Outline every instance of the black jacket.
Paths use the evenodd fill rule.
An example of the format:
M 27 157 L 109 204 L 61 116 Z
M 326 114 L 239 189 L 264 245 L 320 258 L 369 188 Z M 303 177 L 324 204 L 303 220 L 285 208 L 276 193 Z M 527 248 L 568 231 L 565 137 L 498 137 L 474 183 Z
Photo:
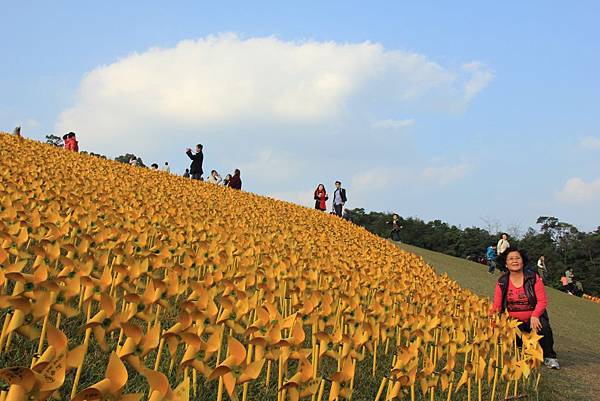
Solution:
M 192 161 L 192 162 L 190 166 L 190 174 L 192 175 L 199 174 L 203 174 L 202 163 L 203 165 L 203 155 L 202 151 L 198 153 L 194 154 L 190 151 L 185 152 Z
M 346 203 L 347 202 L 346 191 L 344 188 L 340 188 L 338 189 L 336 188 L 335 192 L 334 190 L 333 199 L 335 203 L 335 195 L 337 191 L 341 191 L 340 192 L 342 203 Z
M 535 292 L 535 283 L 538 278 L 536 273 L 529 269 L 524 269 L 524 281 L 523 285 L 531 310 L 535 309 L 537 302 L 537 298 Z M 502 292 L 502 312 L 506 311 L 507 307 L 507 300 L 509 273 L 505 273 L 498 278 L 498 284 Z M 547 310 L 541 316 L 547 318 Z

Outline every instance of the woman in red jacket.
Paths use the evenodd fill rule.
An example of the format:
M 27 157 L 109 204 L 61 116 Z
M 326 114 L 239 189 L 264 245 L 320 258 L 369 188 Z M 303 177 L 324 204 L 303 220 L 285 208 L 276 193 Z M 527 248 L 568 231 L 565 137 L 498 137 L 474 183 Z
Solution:
M 76 152 L 78 152 L 78 142 L 76 138 L 76 134 L 73 132 L 68 132 L 70 133 L 66 134 L 66 139 L 64 139 L 64 145 L 65 149 Z
M 315 208 L 318 210 L 325 211 L 326 209 L 326 202 L 328 198 L 325 188 L 323 184 L 319 184 L 314 193 L 315 204 Z
M 498 313 L 507 311 L 510 316 L 520 321 L 519 330 L 527 332 L 534 330 L 543 336 L 539 341 L 544 353 L 544 364 L 550 368 L 560 369 L 553 347 L 553 335 L 546 308 L 547 304 L 547 299 L 544 284 L 538 274 L 531 270 L 524 268 L 527 264 L 527 257 L 524 252 L 514 247 L 510 247 L 497 258 L 497 262 L 506 267 L 507 271 L 498 280 L 495 288 L 493 310 Z M 520 343 L 520 337 L 516 341 Z

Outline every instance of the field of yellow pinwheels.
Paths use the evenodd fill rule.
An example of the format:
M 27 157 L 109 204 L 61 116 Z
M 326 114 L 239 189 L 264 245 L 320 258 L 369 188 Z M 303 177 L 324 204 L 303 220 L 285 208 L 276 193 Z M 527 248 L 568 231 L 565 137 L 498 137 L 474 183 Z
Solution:
M 439 276 L 419 258 L 341 219 L 280 201 L 71 152 L 10 135 L 0 134 L 0 379 L 3 383 L 0 401 L 46 400 L 52 397 L 68 400 L 243 400 L 259 399 L 268 400 L 497 400 L 512 396 L 535 396 L 543 354 L 535 336 L 523 338 L 523 349 L 515 347 L 516 324 L 504 316 L 488 318 L 489 301 L 463 289 L 446 276 Z

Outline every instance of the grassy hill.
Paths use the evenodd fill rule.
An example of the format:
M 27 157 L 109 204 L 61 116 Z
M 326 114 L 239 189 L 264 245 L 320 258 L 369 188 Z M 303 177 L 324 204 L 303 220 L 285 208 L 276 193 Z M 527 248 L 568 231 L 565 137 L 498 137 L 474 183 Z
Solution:
M 600 400 L 600 305 L 561 292 L 547 287 L 549 302 L 549 313 L 555 339 L 555 347 L 562 369 L 559 371 L 543 370 L 540 400 L 576 400 L 587 401 Z M 402 249 L 418 254 L 440 274 L 446 273 L 451 278 L 457 281 L 463 288 L 467 288 L 482 296 L 492 297 L 495 282 L 498 275 L 490 276 L 487 272 L 486 266 L 477 263 L 404 244 L 400 244 Z

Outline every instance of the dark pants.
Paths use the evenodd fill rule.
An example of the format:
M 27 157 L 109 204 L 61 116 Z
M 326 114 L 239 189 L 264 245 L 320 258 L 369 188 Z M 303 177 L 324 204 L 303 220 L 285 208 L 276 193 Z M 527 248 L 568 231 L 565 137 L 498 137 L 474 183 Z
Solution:
M 488 267 L 488 271 L 489 273 L 493 273 L 495 269 L 496 265 L 496 262 L 493 260 L 488 260 L 487 263 Z
M 393 241 L 400 241 L 400 230 L 392 229 L 391 234 L 390 232 L 390 237 L 392 240 Z
M 540 317 L 540 322 L 542 325 L 542 329 L 537 333 L 543 336 L 539 341 L 543 351 L 544 358 L 556 358 L 556 354 L 553 348 L 554 343 L 552 330 L 546 313 Z M 527 333 L 531 332 L 530 322 L 522 322 L 519 327 L 520 330 Z M 520 348 L 522 345 L 522 341 L 520 337 L 517 337 L 517 344 Z
M 191 174 L 191 178 L 197 180 L 203 181 L 202 174 Z
M 336 215 L 340 217 L 342 216 L 343 205 L 341 204 L 334 204 L 334 210 Z

